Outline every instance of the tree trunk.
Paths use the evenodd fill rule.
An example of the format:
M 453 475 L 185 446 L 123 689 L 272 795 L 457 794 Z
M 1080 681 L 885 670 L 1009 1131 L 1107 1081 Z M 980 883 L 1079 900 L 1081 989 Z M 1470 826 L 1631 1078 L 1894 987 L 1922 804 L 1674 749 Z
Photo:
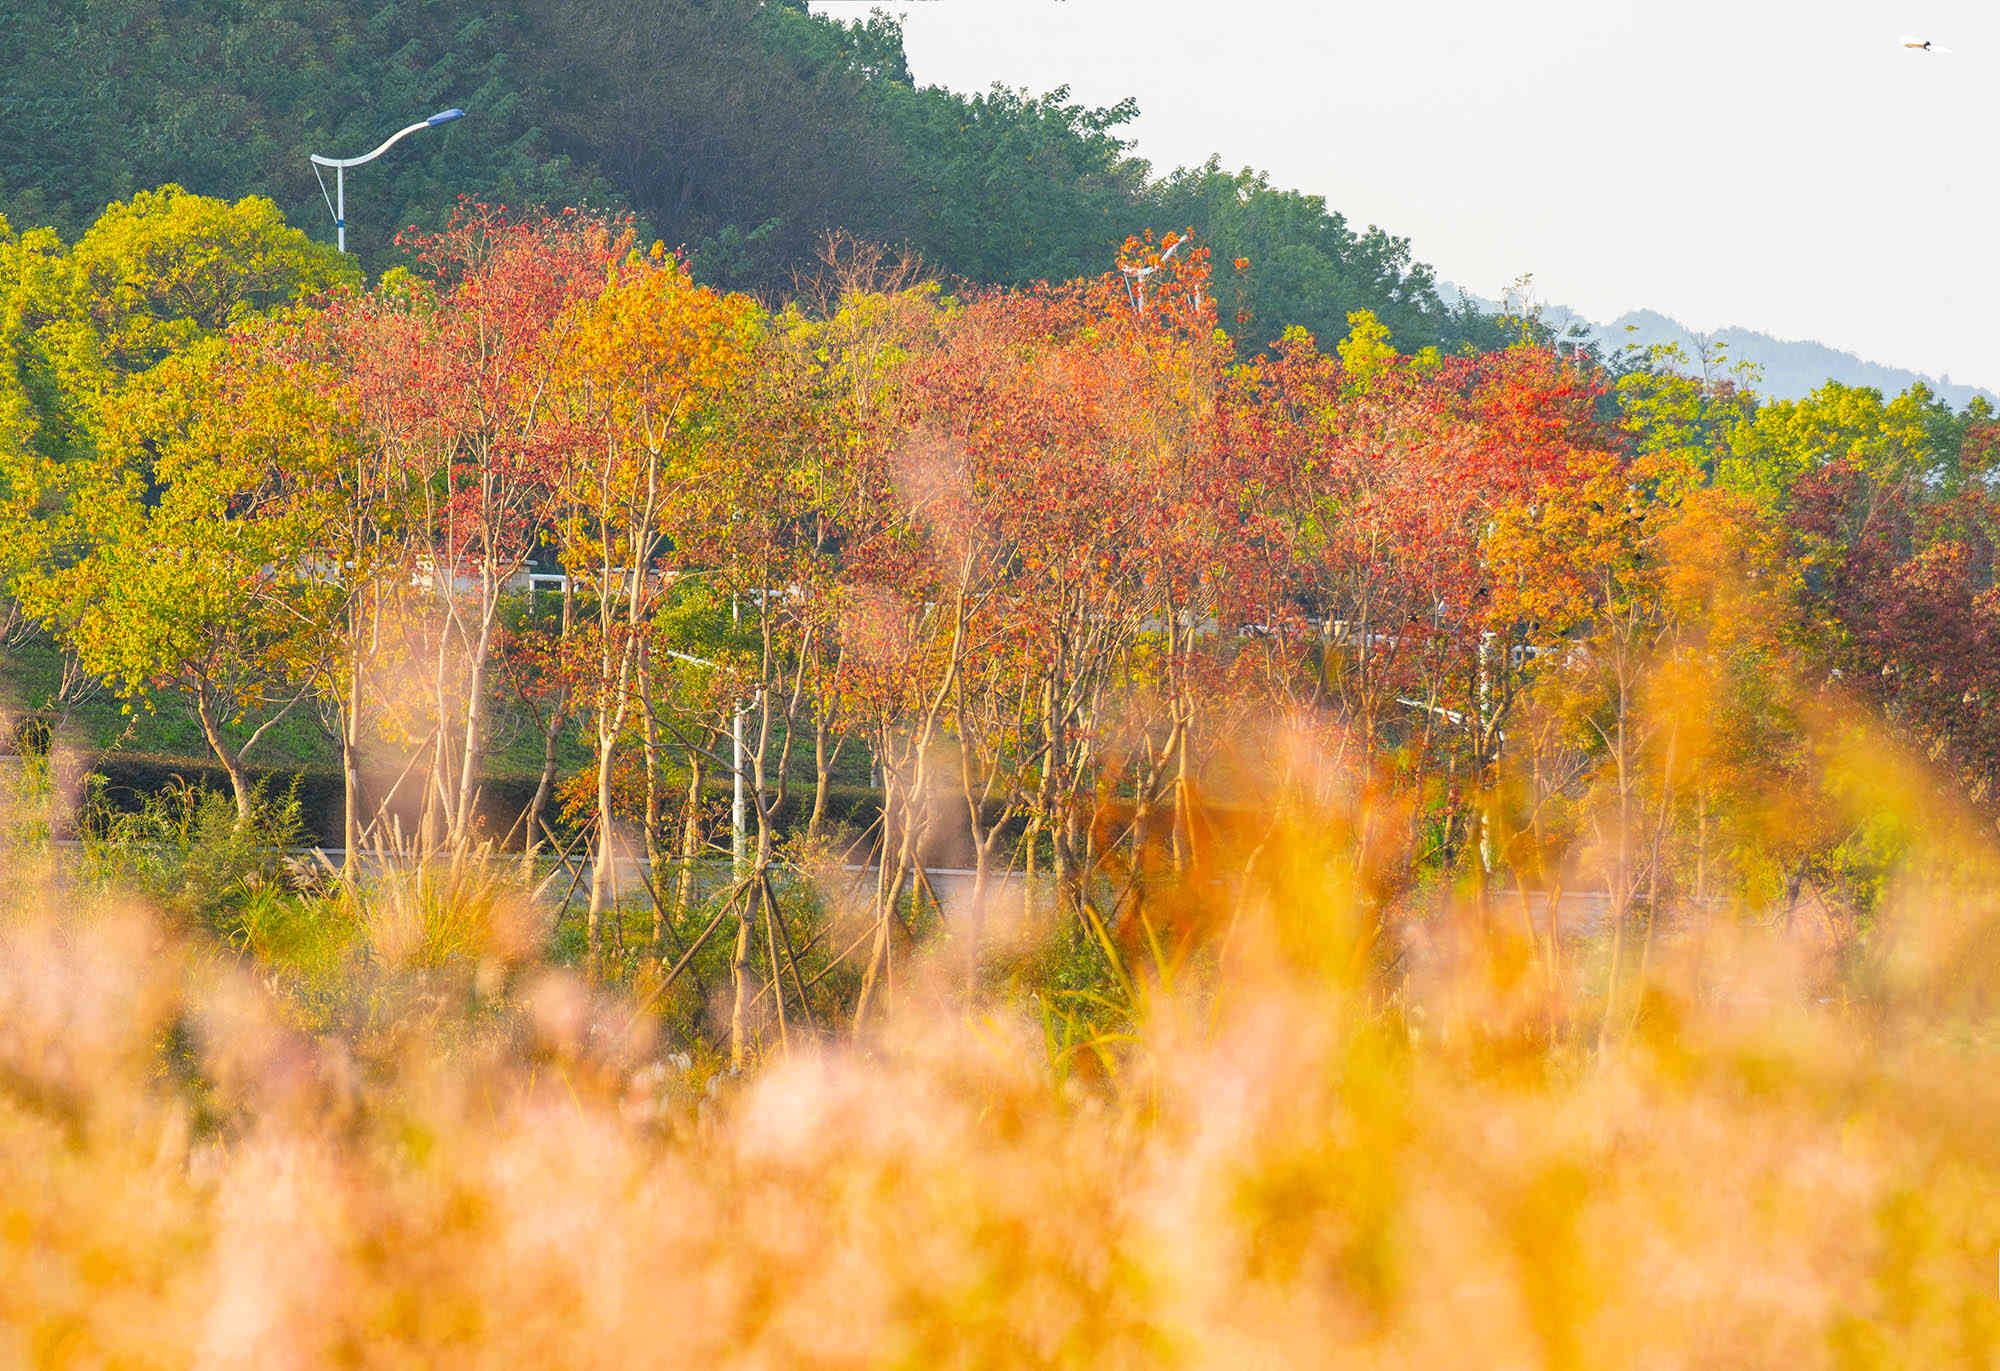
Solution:
M 609 733 L 600 723 L 597 756 L 597 818 L 598 832 L 597 851 L 593 864 L 587 918 L 587 948 L 591 974 L 598 975 L 602 971 L 603 917 L 606 912 L 611 883 L 614 832 L 611 770 L 615 748 L 615 733 Z
M 658 721 L 653 698 L 651 673 L 647 657 L 642 655 L 637 671 L 642 713 L 643 735 L 643 759 L 645 771 L 643 852 L 650 877 L 646 884 L 652 896 L 654 914 L 651 945 L 656 956 L 664 951 L 666 914 L 659 892 L 662 877 L 658 838 L 660 830 L 662 810 L 659 791 L 659 744 Z
M 542 722 L 543 756 L 536 789 L 529 808 L 523 852 L 522 875 L 524 880 L 532 880 L 533 862 L 545 828 L 545 816 L 558 769 L 558 739 L 568 712 L 568 689 L 564 688 L 550 703 L 548 715 Z M 573 626 L 574 588 L 573 579 L 564 576 L 560 622 L 560 640 L 569 641 Z
M 824 714 L 816 711 L 815 718 L 815 784 L 813 804 L 805 831 L 805 841 L 809 848 L 818 838 L 824 822 L 830 777 L 831 765 L 827 743 L 827 730 Z
M 1614 750 L 1618 797 L 1618 829 L 1614 851 L 1614 872 L 1609 893 L 1613 940 L 1603 1019 L 1600 1025 L 1598 1048 L 1600 1055 L 1606 1050 L 1616 1009 L 1623 958 L 1625 922 L 1627 916 L 1630 849 L 1630 770 L 1628 750 L 1628 683 L 1625 663 L 1620 660 L 1617 687 L 1617 708 Z
M 732 973 L 733 995 L 730 1024 L 730 1060 L 732 1072 L 740 1072 L 746 1060 L 748 988 L 754 902 L 749 897 L 748 886 L 739 888 L 736 897 L 739 901 L 737 937 L 732 957 Z
M 689 756 L 690 772 L 680 847 L 680 869 L 678 873 L 674 912 L 676 920 L 685 917 L 693 903 L 695 870 L 702 846 L 701 813 L 703 769 L 701 753 L 690 749 Z
M 198 689 L 194 695 L 198 720 L 211 749 L 228 776 L 237 812 L 236 827 L 239 832 L 248 828 L 254 816 L 254 789 L 241 756 L 229 746 L 221 730 L 212 701 L 205 689 Z
M 363 803 L 359 759 L 359 695 L 360 673 L 357 660 L 352 677 L 354 694 L 341 710 L 343 793 L 343 842 L 342 881 L 351 893 L 358 878 L 359 849 L 361 841 L 360 809 Z
M 854 1015 L 854 1030 L 857 1036 L 861 1033 L 874 998 L 878 979 L 887 974 L 890 951 L 889 932 L 893 902 L 899 896 L 902 876 L 902 859 L 907 849 L 907 842 L 898 846 L 896 865 L 891 867 L 891 847 L 895 840 L 895 777 L 889 761 L 888 728 L 880 729 L 877 757 L 880 761 L 882 805 L 876 867 L 877 881 L 873 904 L 875 927 L 869 955 L 865 964 Z
M 531 799 L 526 820 L 527 831 L 523 843 L 522 872 L 524 880 L 532 877 L 533 863 L 540 844 L 548 805 L 558 765 L 557 747 L 559 727 L 553 715 L 544 730 L 543 758 L 536 789 Z
M 470 840 L 475 818 L 473 811 L 479 770 L 483 760 L 486 684 L 491 642 L 491 615 L 490 610 L 481 626 L 481 634 L 475 650 L 467 683 L 462 767 L 458 779 L 458 791 L 450 824 L 450 838 L 456 844 L 465 844 Z

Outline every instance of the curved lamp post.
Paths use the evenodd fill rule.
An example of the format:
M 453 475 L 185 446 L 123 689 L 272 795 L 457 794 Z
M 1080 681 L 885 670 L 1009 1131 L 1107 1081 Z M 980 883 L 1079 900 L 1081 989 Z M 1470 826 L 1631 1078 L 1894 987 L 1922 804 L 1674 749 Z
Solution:
M 1128 295 L 1136 312 L 1143 314 L 1145 310 L 1145 289 L 1147 279 L 1167 263 L 1187 238 L 1178 238 L 1161 253 L 1158 262 L 1150 266 L 1141 267 L 1119 262 L 1118 269 L 1127 277 Z
M 345 253 L 344 173 L 347 168 L 362 165 L 377 159 L 398 142 L 409 135 L 462 118 L 465 113 L 452 107 L 399 131 L 368 153 L 353 158 L 339 159 L 313 154 L 309 158 L 314 165 L 316 177 L 321 166 L 336 170 L 336 196 L 328 202 L 335 223 L 339 250 Z M 327 193 L 321 178 L 323 196 Z
M 746 839 L 747 835 L 744 781 L 744 749 L 743 728 L 746 714 L 762 695 L 761 687 L 751 699 L 738 701 L 732 722 L 732 770 L 733 774 L 732 815 L 732 856 L 736 874 L 740 877 L 746 862 Z M 721 664 L 708 659 L 670 649 L 663 649 L 667 655 L 681 661 L 717 670 L 722 669 Z

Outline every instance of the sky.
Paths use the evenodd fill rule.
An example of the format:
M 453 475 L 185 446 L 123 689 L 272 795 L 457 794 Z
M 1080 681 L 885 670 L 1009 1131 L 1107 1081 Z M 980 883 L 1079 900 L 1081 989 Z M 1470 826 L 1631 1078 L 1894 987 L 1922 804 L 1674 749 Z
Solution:
M 1137 96 L 1142 116 L 1127 131 L 1157 172 L 1218 154 L 1226 168 L 1263 168 L 1277 185 L 1321 195 L 1356 227 L 1379 223 L 1448 280 L 1492 298 L 1529 273 L 1536 298 L 1605 322 L 1631 308 L 1655 308 L 1703 331 L 1735 324 L 1789 338 L 1813 338 L 1873 360 L 2000 389 L 2000 287 L 1991 268 L 2000 218 L 2000 180 L 1979 169 L 2000 125 L 2000 5 L 1953 0 L 1371 0 L 1154 0 L 875 0 L 904 21 L 909 62 L 918 81 L 974 92 L 999 82 L 1040 92 L 1063 84 L 1091 105 Z M 815 11 L 854 19 L 874 6 L 858 0 L 814 0 Z M 1926 55 L 1899 47 L 1902 34 L 1926 36 L 1953 51 Z

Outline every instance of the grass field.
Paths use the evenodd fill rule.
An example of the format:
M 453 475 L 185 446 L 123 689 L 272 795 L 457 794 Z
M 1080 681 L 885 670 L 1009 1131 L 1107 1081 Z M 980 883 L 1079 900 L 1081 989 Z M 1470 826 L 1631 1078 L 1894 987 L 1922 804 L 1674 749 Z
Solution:
M 716 1048 L 729 960 L 721 947 L 670 986 L 646 956 L 605 980 L 582 975 L 574 930 L 512 892 L 510 864 L 450 863 L 383 877 L 357 896 L 292 891 L 253 859 L 210 865 L 134 904 L 131 850 L 53 856 L 34 837 L 47 821 L 16 813 L 0 935 L 0 1359 L 21 1366 L 934 1367 L 1989 1367 L 1999 1355 L 2000 1049 L 2000 860 L 1976 833 L 1942 821 L 1867 929 L 1768 919 L 1743 908 L 1575 934 L 1551 954 L 1472 899 L 1414 911 L 1374 898 L 1352 808 L 1279 808 L 1273 841 L 1155 906 L 1211 932 L 1135 948 L 1008 897 L 928 928 L 900 955 L 888 1009 L 857 1036 L 841 1016 L 854 978 L 814 976 L 812 1018 L 775 1023 L 763 995 L 752 1064 L 733 1075 Z M 806 879 L 784 897 L 790 933 L 843 932 L 838 890 Z

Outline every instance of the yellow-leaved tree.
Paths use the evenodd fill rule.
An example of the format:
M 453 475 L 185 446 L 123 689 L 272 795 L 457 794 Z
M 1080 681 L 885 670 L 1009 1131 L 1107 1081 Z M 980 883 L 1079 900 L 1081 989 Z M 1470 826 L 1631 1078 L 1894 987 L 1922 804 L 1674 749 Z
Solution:
M 1645 914 L 1646 957 L 1656 914 L 1675 899 L 1706 899 L 1721 828 L 1746 831 L 1764 821 L 1768 796 L 1756 777 L 1795 771 L 1784 641 L 1796 585 L 1775 530 L 1743 494 L 1712 482 L 1716 458 L 1742 417 L 1731 395 L 1685 377 L 1642 371 L 1624 380 L 1628 455 L 1496 513 L 1486 547 L 1494 572 L 1493 621 L 1518 626 L 1539 651 L 1527 663 L 1529 706 L 1514 727 L 1503 772 L 1505 847 L 1518 877 L 1538 880 L 1553 897 L 1567 877 L 1554 853 L 1579 854 L 1605 894 L 1612 923 L 1612 969 L 1603 1026 L 1612 1026 L 1628 921 L 1635 905 Z M 1558 940 L 1550 935 L 1545 948 L 1553 970 Z
M 601 920 L 609 904 L 617 843 L 612 777 L 615 752 L 632 710 L 653 622 L 675 577 L 671 554 L 694 552 L 706 505 L 695 488 L 719 434 L 723 409 L 750 376 L 760 331 L 760 311 L 745 295 L 721 295 L 695 284 L 682 261 L 657 247 L 649 255 L 629 255 L 603 293 L 578 308 L 561 339 L 564 396 L 579 423 L 581 452 L 559 472 L 561 552 L 585 610 L 589 647 L 581 674 L 583 704 L 593 722 L 597 772 L 597 854 L 591 884 L 587 930 L 593 962 L 601 955 Z
M 310 683 L 313 521 L 297 494 L 311 464 L 294 451 L 302 414 L 319 402 L 271 333 L 248 334 L 263 316 L 351 284 L 353 267 L 284 223 L 273 203 L 255 197 L 229 204 L 169 186 L 112 206 L 68 252 L 46 231 L 0 242 L 15 264 L 3 342 L 27 405 L 0 392 L 0 472 L 8 544 L 7 589 L 28 615 L 48 627 L 85 673 L 111 683 L 131 704 L 149 704 L 161 694 L 184 694 L 231 783 L 242 821 L 252 812 L 248 757 L 282 716 L 298 705 Z
M 164 696 L 184 699 L 230 783 L 241 825 L 253 817 L 252 756 L 278 724 L 306 701 L 325 674 L 339 585 L 321 556 L 343 511 L 326 499 L 338 484 L 324 476 L 344 455 L 339 428 L 320 422 L 321 397 L 296 367 L 276 325 L 230 340 L 209 340 L 160 364 L 126 389 L 108 419 L 79 531 L 88 539 L 70 559 L 23 569 L 18 582 L 22 600 L 52 624 L 86 671 L 107 681 L 130 703 L 150 707 Z

